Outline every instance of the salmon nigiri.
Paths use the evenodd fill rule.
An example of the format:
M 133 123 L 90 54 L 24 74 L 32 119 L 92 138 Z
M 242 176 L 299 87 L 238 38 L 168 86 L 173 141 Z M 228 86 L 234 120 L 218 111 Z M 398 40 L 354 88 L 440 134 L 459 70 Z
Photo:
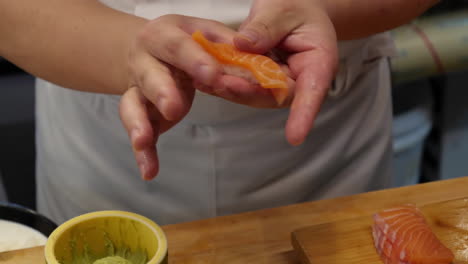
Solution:
M 288 95 L 287 75 L 283 72 L 278 64 L 270 58 L 266 56 L 239 51 L 233 45 L 225 43 L 218 43 L 212 42 L 205 38 L 200 31 L 197 31 L 192 34 L 192 38 L 204 48 L 207 52 L 218 60 L 224 67 L 224 71 L 228 74 L 249 79 L 249 80 L 259 84 L 264 88 L 270 88 L 275 99 L 280 106 L 284 102 Z
M 452 262 L 454 258 L 453 253 L 446 247 L 441 242 L 435 235 L 426 221 L 423 214 L 413 205 L 403 205 L 389 209 L 384 210 L 374 215 L 374 224 L 372 228 L 373 232 L 374 242 L 376 249 L 385 264 L 448 264 Z

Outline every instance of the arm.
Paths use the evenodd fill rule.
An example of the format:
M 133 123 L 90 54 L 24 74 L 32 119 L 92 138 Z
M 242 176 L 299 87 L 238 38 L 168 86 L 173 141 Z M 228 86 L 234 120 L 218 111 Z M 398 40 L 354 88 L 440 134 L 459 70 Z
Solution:
M 328 13 L 337 33 L 338 39 L 345 40 L 360 38 L 394 28 L 410 21 L 424 12 L 432 6 L 439 2 L 439 0 L 348 0 L 325 0 L 325 6 Z
M 158 170 L 158 162 L 155 144 L 160 134 L 169 129 L 184 117 L 190 109 L 195 92 L 192 81 L 208 86 L 215 82 L 222 80 L 220 65 L 193 40 L 190 35 L 195 29 L 200 30 L 221 42 L 232 40 L 235 32 L 218 22 L 199 18 L 176 15 L 162 16 L 150 21 L 114 10 L 94 0 L 0 0 L 0 55 L 32 74 L 65 87 L 77 90 L 102 93 L 124 94 L 120 110 L 123 123 L 129 134 L 135 156 L 144 178 L 149 179 L 155 176 Z
M 127 58 L 130 40 L 134 39 L 134 34 L 147 21 L 109 8 L 94 0 L 71 1 L 63 0 L 0 0 L 0 55 L 32 74 L 69 88 L 80 90 L 116 94 L 121 93 L 127 89 L 128 81 Z

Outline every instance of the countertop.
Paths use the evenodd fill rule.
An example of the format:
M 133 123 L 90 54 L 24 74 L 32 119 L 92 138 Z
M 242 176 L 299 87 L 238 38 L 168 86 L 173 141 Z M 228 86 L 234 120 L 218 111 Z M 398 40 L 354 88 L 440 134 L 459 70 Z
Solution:
M 296 264 L 300 263 L 291 246 L 291 232 L 297 229 L 312 225 L 370 215 L 384 207 L 410 202 L 420 206 L 431 203 L 467 197 L 468 193 L 468 177 L 462 177 L 453 179 L 367 193 L 332 199 L 310 202 L 275 208 L 185 223 L 163 226 L 168 238 L 169 248 L 169 260 L 171 264 L 178 263 L 251 263 Z M 43 248 L 34 248 L 10 252 L 0 253 L 0 264 L 30 264 L 33 259 L 35 263 L 43 263 Z

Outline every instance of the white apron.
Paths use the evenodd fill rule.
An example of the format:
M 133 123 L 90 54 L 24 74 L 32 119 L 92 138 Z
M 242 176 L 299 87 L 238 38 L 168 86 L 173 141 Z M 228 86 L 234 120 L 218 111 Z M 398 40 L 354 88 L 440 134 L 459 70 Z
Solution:
M 352 194 L 387 187 L 390 177 L 391 139 L 391 107 L 389 67 L 386 57 L 393 54 L 393 45 L 386 34 L 340 44 L 341 65 L 333 89 L 323 106 L 312 132 L 302 146 L 296 147 L 289 146 L 285 139 L 284 128 L 288 113 L 287 109 L 257 109 L 231 103 L 219 98 L 197 93 L 192 109 L 184 120 L 160 138 L 158 146 L 161 167 L 158 177 L 150 182 L 141 181 L 127 135 L 121 123 L 118 113 L 119 96 L 79 92 L 61 88 L 42 80 L 37 80 L 37 186 L 38 210 L 59 223 L 77 215 L 96 210 L 126 210 L 142 214 L 162 224 L 174 223 L 325 198 Z M 176 13 L 215 19 L 234 25 L 238 24 L 248 15 L 250 0 L 168 0 L 152 1 L 108 0 L 103 2 L 114 8 L 148 18 L 170 13 Z

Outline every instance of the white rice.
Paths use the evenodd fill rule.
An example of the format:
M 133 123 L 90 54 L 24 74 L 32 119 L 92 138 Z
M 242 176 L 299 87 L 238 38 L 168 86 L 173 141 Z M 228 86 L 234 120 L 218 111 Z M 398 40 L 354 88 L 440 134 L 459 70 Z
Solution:
M 248 70 L 244 68 L 238 66 L 232 65 L 223 64 L 223 70 L 225 74 L 234 76 L 246 79 L 248 81 L 255 84 L 259 84 L 257 80 L 251 72 L 251 71 Z
M 4 220 L 0 220 L 0 252 L 2 252 L 20 249 L 33 247 L 38 246 L 45 245 L 48 238 L 36 230 L 24 225 L 14 222 Z

